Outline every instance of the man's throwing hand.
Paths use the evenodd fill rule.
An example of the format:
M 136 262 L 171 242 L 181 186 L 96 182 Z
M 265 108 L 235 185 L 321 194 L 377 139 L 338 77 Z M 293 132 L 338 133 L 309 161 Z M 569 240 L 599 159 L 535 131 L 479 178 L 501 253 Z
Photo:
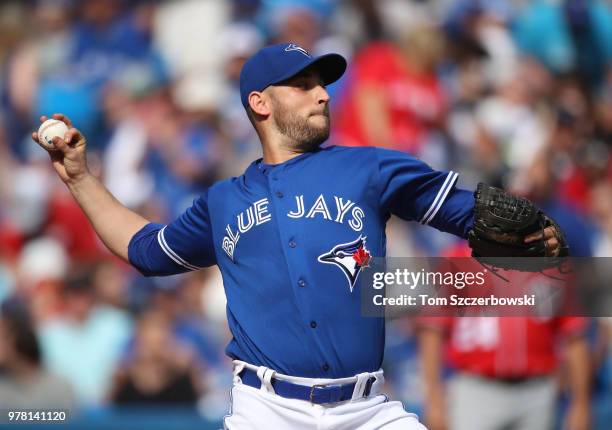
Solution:
M 64 183 L 74 182 L 84 177 L 89 173 L 87 165 L 86 154 L 86 140 L 79 130 L 73 127 L 71 120 L 67 116 L 57 113 L 52 115 L 53 119 L 59 120 L 65 123 L 68 129 L 63 138 L 59 137 L 53 137 L 53 144 L 54 148 L 48 150 L 54 168 Z M 39 143 L 39 137 L 37 132 L 33 132 L 31 136 L 35 142 Z M 40 116 L 40 122 L 42 123 L 48 119 L 46 116 Z

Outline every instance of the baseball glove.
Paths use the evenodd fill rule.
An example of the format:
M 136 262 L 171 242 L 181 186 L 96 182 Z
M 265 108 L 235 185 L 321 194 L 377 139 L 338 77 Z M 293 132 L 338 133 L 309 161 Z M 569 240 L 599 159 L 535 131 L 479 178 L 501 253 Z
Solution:
M 472 249 L 472 256 L 500 268 L 527 271 L 540 271 L 561 265 L 563 258 L 569 256 L 569 249 L 561 231 L 556 222 L 545 214 L 527 199 L 511 195 L 500 189 L 479 183 L 475 193 L 474 225 L 468 236 L 469 245 Z M 525 243 L 525 237 L 542 230 L 553 225 L 560 251 L 556 256 L 551 256 L 544 238 L 530 243 Z M 501 258 L 503 257 L 543 257 L 541 258 Z

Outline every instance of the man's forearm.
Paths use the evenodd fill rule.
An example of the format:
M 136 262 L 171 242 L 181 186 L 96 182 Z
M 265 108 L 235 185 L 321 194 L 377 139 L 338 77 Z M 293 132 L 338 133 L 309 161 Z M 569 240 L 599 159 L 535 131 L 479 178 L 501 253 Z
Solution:
M 422 373 L 424 379 L 425 393 L 426 399 L 431 400 L 443 397 L 443 393 L 444 389 L 442 377 L 442 368 L 443 334 L 440 329 L 427 327 L 419 329 L 419 344 Z
M 149 221 L 122 205 L 104 186 L 100 181 L 91 174 L 87 174 L 81 178 L 67 183 L 69 189 L 76 200 L 92 224 L 97 234 L 108 249 L 121 258 L 128 262 L 128 245 L 131 239 L 140 229 L 146 225 Z
M 585 403 L 589 401 L 590 388 L 589 385 L 591 372 L 589 363 L 590 359 L 588 347 L 586 340 L 582 337 L 569 340 L 566 346 L 566 352 L 567 376 L 571 400 L 575 402 L 581 402 Z
M 425 392 L 424 405 L 425 420 L 427 427 L 432 430 L 445 430 L 448 428 L 447 417 L 447 410 L 442 376 L 443 358 L 443 350 L 444 334 L 440 328 L 428 327 L 421 327 L 418 336 L 422 372 Z

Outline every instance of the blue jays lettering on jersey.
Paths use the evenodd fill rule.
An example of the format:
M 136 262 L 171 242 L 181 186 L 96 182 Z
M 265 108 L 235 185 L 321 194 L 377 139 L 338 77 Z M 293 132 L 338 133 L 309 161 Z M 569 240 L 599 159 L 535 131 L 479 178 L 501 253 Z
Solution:
M 149 224 L 134 236 L 129 245 L 129 259 L 144 275 L 163 275 L 183 272 L 217 264 L 222 273 L 227 301 L 227 317 L 233 337 L 226 350 L 228 356 L 257 365 L 263 365 L 282 373 L 296 376 L 338 378 L 378 370 L 382 362 L 384 343 L 384 319 L 361 317 L 359 273 L 371 257 L 385 257 L 385 225 L 391 214 L 433 226 L 438 229 L 465 237 L 473 222 L 473 193 L 455 188 L 457 173 L 435 171 L 422 162 L 404 153 L 377 148 L 350 148 L 333 146 L 298 156 L 279 165 L 266 165 L 260 160 L 253 162 L 242 176 L 216 183 L 181 216 L 169 225 Z

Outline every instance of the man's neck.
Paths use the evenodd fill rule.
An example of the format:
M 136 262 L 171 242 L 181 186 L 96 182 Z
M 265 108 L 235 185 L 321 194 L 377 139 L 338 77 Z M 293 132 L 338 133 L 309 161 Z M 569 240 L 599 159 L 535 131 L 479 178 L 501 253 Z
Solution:
M 302 154 L 289 148 L 297 147 L 296 143 L 291 141 L 288 137 L 279 133 L 272 134 L 261 134 L 260 139 L 262 144 L 263 158 L 263 162 L 270 165 L 281 164 Z
M 258 136 L 262 145 L 263 161 L 266 164 L 273 165 L 280 164 L 297 157 L 307 152 L 313 152 L 316 150 L 313 144 L 311 150 L 305 150 L 308 146 L 301 142 L 292 139 L 285 134 L 281 133 L 276 130 L 269 129 L 265 131 L 259 130 L 258 132 Z
M 301 153 L 295 152 L 280 148 L 271 148 L 264 145 L 263 148 L 263 161 L 265 164 L 274 165 L 283 163 L 296 157 L 302 154 Z

